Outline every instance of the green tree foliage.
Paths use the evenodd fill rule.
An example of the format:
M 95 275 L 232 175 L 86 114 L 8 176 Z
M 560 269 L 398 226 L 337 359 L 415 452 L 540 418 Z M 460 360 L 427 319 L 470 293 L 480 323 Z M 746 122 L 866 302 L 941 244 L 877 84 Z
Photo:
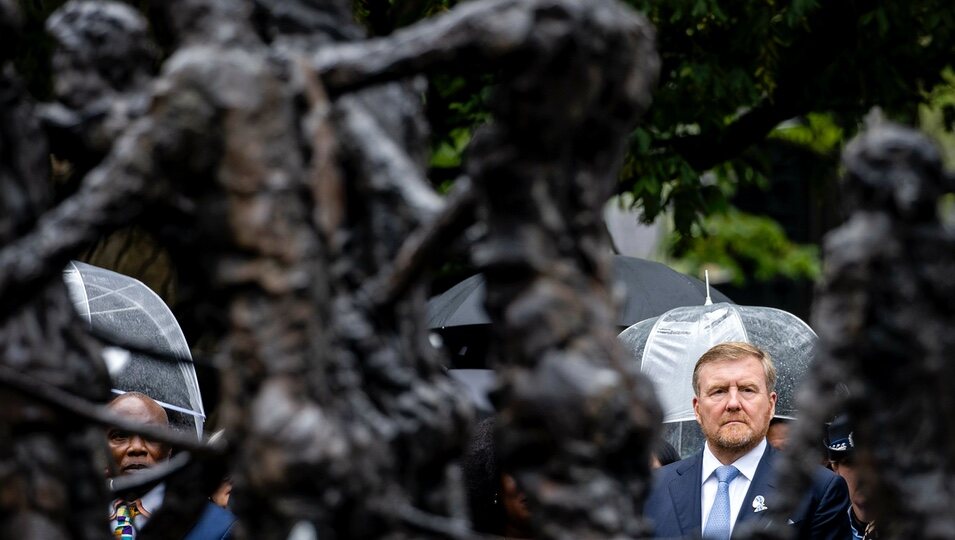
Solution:
M 716 267 L 726 273 L 725 278 L 737 285 L 742 285 L 748 275 L 760 281 L 780 276 L 791 279 L 814 278 L 820 271 L 818 247 L 811 245 L 799 245 L 791 243 L 782 228 L 777 222 L 769 218 L 730 209 L 729 211 L 713 214 L 705 218 L 700 226 L 720 233 L 690 235 L 681 249 L 683 256 L 677 265 L 685 272 L 695 275 L 701 275 L 704 269 Z
M 660 84 L 650 113 L 631 141 L 631 155 L 621 177 L 621 189 L 631 190 L 649 220 L 666 206 L 675 206 L 677 227 L 684 230 L 709 209 L 717 190 L 704 188 L 705 196 L 689 194 L 700 189 L 701 174 L 729 162 L 737 169 L 748 168 L 754 172 L 734 179 L 759 178 L 767 171 L 759 158 L 748 153 L 788 119 L 808 119 L 808 128 L 801 142 L 831 158 L 843 139 L 854 134 L 862 116 L 873 106 L 879 106 L 892 118 L 912 123 L 927 91 L 943 82 L 943 71 L 950 64 L 955 43 L 955 13 L 945 1 L 878 2 L 874 1 L 818 2 L 809 0 L 746 2 L 706 0 L 675 0 L 667 2 L 631 1 L 634 7 L 646 13 L 658 28 L 658 45 L 663 61 Z M 833 130 L 818 131 L 822 114 L 842 131 L 839 141 L 832 140 Z
M 665 211 L 671 214 L 676 233 L 671 245 L 674 255 L 692 260 L 734 260 L 733 268 L 753 269 L 753 277 L 776 275 L 812 277 L 819 263 L 807 264 L 814 250 L 792 244 L 772 220 L 731 211 L 731 199 L 737 187 L 748 184 L 767 185 L 771 165 L 764 142 L 774 138 L 810 149 L 835 172 L 842 145 L 857 131 L 863 117 L 873 106 L 880 106 L 888 117 L 904 123 L 918 123 L 920 105 L 932 100 L 945 121 L 941 131 L 951 132 L 955 109 L 936 89 L 951 84 L 943 77 L 955 56 L 955 12 L 947 0 L 913 0 L 908 2 L 783 0 L 728 2 L 724 0 L 626 0 L 653 21 L 664 66 L 651 110 L 632 134 L 618 190 L 628 192 L 648 223 Z M 488 81 L 463 75 L 433 79 L 429 105 L 439 109 L 435 132 L 435 178 L 444 183 L 455 176 L 470 130 L 485 120 L 480 113 Z M 743 231 L 751 231 L 763 227 L 752 239 L 772 237 L 798 255 L 799 264 L 767 247 L 764 257 L 736 248 Z M 714 246 L 728 249 L 717 254 Z

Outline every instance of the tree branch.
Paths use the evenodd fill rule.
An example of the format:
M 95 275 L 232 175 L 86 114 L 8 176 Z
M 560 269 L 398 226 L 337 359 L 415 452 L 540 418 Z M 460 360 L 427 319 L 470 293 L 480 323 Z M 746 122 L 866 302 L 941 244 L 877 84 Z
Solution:
M 696 170 L 702 172 L 728 160 L 735 158 L 752 145 L 766 137 L 771 130 L 781 122 L 806 111 L 805 107 L 801 108 L 793 104 L 765 99 L 761 104 L 742 115 L 735 121 L 720 132 L 688 136 L 676 139 L 669 145 L 679 154 Z
M 828 94 L 805 82 L 835 65 L 839 55 L 832 52 L 852 48 L 859 17 L 876 6 L 874 0 L 860 0 L 855 2 L 827 2 L 821 4 L 804 26 L 807 30 L 800 34 L 788 49 L 789 54 L 780 62 L 776 77 L 777 85 L 773 95 L 763 98 L 761 102 L 720 131 L 682 137 L 672 141 L 669 146 L 678 153 L 698 172 L 705 171 L 721 163 L 735 158 L 752 145 L 764 139 L 773 128 L 783 121 L 825 106 Z

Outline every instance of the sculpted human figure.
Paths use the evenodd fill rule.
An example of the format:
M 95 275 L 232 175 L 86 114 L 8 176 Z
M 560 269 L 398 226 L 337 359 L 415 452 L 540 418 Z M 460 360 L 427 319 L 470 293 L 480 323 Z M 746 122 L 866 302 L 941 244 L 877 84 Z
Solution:
M 157 48 L 150 38 L 148 22 L 136 9 L 124 3 L 104 0 L 71 0 L 55 11 L 46 22 L 47 31 L 55 40 L 51 63 L 54 71 L 53 90 L 56 101 L 41 105 L 38 112 L 43 126 L 50 138 L 53 153 L 61 159 L 68 159 L 81 175 L 103 158 L 116 139 L 132 120 L 145 114 L 149 105 L 149 89 L 158 56 Z
M 848 144 L 843 154 L 845 198 L 849 209 L 848 220 L 825 238 L 824 271 L 813 313 L 813 325 L 820 335 L 820 352 L 802 410 L 805 424 L 798 427 L 793 448 L 794 454 L 816 450 L 822 437 L 818 427 L 837 413 L 844 413 L 854 432 L 854 472 L 867 485 L 866 517 L 879 523 L 879 535 L 901 538 L 943 538 L 955 531 L 954 496 L 949 490 L 925 487 L 951 484 L 955 467 L 955 449 L 950 435 L 955 429 L 955 400 L 949 387 L 955 373 L 950 357 L 955 344 L 955 301 L 955 237 L 939 221 L 938 202 L 941 194 L 952 191 L 952 177 L 943 170 L 941 155 L 933 143 L 916 131 L 872 116 L 866 130 Z M 786 479 L 797 484 L 801 468 L 794 462 Z
M 139 19 L 110 2 L 72 2 L 48 27 L 57 39 L 58 101 L 40 115 L 57 151 L 79 149 L 76 193 L 48 212 L 38 210 L 11 229 L 0 254 L 0 295 L 5 309 L 17 314 L 75 255 L 118 227 L 150 225 L 177 265 L 181 295 L 195 301 L 222 367 L 221 423 L 230 435 L 222 454 L 234 461 L 235 501 L 247 537 L 284 539 L 298 521 L 326 537 L 443 538 L 467 526 L 457 509 L 454 456 L 459 455 L 469 414 L 429 344 L 424 320 L 427 269 L 448 232 L 442 223 L 459 223 L 421 173 L 427 161 L 418 75 L 462 67 L 501 73 L 494 123 L 473 145 L 468 173 L 482 188 L 482 219 L 493 226 L 477 258 L 487 271 L 494 313 L 518 313 L 518 319 L 497 318 L 513 370 L 505 374 L 508 437 L 500 445 L 528 499 L 535 533 L 545 538 L 639 536 L 644 528 L 639 512 L 657 414 L 646 382 L 629 376 L 613 332 L 609 260 L 599 211 L 612 190 L 633 122 L 648 105 L 659 65 L 648 23 L 616 0 L 486 0 L 470 3 L 381 39 L 361 40 L 347 1 L 158 0 L 149 4 L 152 35 L 163 36 L 167 55 L 155 76 L 141 84 L 146 52 Z M 202 505 L 205 489 L 182 490 L 177 482 L 218 483 L 211 466 L 223 457 L 205 449 L 190 454 L 189 473 L 169 477 L 167 500 L 148 526 L 162 534 Z M 36 346 L 59 360 L 82 348 L 64 339 Z M 122 65 L 111 66 L 111 51 L 94 43 L 98 34 L 125 51 Z M 48 519 L 32 509 L 29 517 L 73 527 L 65 512 Z M 65 321 L 56 336 L 80 334 L 80 323 Z M 27 155 L 43 170 L 47 155 L 39 146 Z M 548 454 L 525 460 L 523 447 L 545 448 Z M 84 503 L 95 508 L 102 502 L 86 488 Z M 44 175 L 34 172 L 24 186 L 43 185 Z M 415 250 L 418 235 L 431 241 L 430 249 Z M 31 110 L 3 124 L 36 117 Z

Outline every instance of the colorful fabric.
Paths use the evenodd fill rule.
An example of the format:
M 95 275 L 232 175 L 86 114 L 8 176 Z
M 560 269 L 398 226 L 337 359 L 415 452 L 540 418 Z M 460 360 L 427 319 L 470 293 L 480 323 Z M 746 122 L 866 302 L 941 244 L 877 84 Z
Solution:
M 136 502 L 130 503 L 123 501 L 116 506 L 116 518 L 117 524 L 114 530 L 114 538 L 117 540 L 134 540 L 136 536 L 136 532 L 133 520 L 139 512 Z

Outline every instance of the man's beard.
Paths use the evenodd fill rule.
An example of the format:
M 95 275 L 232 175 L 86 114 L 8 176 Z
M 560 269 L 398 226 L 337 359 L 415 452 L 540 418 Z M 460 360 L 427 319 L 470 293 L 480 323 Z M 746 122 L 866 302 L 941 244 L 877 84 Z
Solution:
M 729 426 L 720 426 L 715 433 L 707 434 L 707 439 L 711 441 L 714 446 L 723 449 L 736 451 L 741 450 L 747 450 L 755 447 L 759 442 L 761 438 L 755 431 L 751 425 L 747 423 L 742 423 Z

